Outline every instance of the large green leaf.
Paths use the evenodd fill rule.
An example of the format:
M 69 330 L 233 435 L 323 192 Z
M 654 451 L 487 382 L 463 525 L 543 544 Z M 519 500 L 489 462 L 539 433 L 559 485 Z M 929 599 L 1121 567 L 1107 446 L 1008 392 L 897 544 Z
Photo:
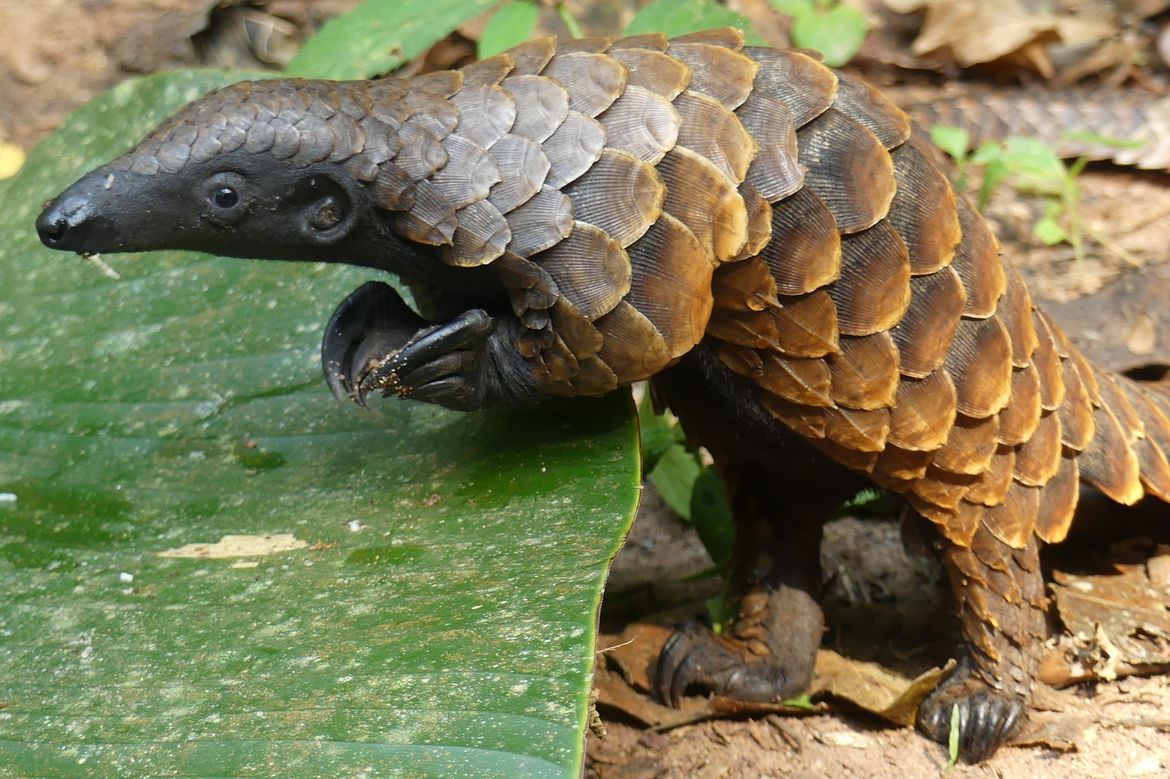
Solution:
M 426 51 L 435 41 L 447 35 L 464 22 L 490 9 L 499 0 L 367 0 L 354 10 L 331 20 L 302 48 L 285 69 L 289 75 L 317 78 L 358 79 L 387 73 Z
M 116 154 L 181 103 L 235 76 L 197 71 L 152 77 L 121 86 L 84 109 L 33 153 L 19 178 L 0 183 L 0 655 L 0 776 L 73 777 L 170 776 L 577 776 L 586 717 L 595 621 L 605 570 L 631 521 L 639 471 L 630 401 L 622 396 L 534 411 L 461 415 L 421 405 L 384 400 L 369 413 L 331 399 L 319 375 L 319 335 L 334 303 L 370 274 L 342 267 L 234 261 L 176 252 L 105 258 L 122 276 L 115 281 L 74 257 L 41 249 L 31 229 L 40 205 L 85 169 Z M 308 547 L 223 560 L 160 556 L 163 552 L 232 535 L 262 536 L 286 533 Z

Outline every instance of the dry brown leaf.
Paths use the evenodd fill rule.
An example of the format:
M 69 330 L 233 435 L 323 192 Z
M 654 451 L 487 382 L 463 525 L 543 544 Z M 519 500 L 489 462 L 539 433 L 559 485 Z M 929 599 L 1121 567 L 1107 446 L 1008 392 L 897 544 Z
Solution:
M 1103 575 L 1077 575 L 1058 570 L 1054 572 L 1053 591 L 1058 614 L 1078 645 L 1064 655 L 1072 657 L 1070 675 L 1074 677 L 1087 675 L 1110 678 L 1155 666 L 1170 664 L 1170 589 L 1153 581 L 1149 573 L 1161 571 L 1160 554 L 1155 554 L 1153 569 L 1146 563 L 1113 563 L 1112 568 L 1116 572 Z M 1110 557 L 1132 557 L 1133 549 L 1115 547 Z M 1064 649 L 1069 649 L 1069 641 L 1064 641 Z
M 822 649 L 818 651 L 810 694 L 823 692 L 848 701 L 895 724 L 908 727 L 914 724 L 919 704 L 936 687 L 943 677 L 954 665 L 953 661 L 943 668 L 934 668 L 911 680 L 876 663 L 852 660 L 829 650 Z

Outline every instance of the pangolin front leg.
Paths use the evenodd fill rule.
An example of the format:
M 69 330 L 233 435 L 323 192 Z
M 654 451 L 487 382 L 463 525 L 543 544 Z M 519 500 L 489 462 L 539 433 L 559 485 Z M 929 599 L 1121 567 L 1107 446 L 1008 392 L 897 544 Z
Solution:
M 322 365 L 330 388 L 338 399 L 350 398 L 363 407 L 368 394 L 381 390 L 384 395 L 394 394 L 459 410 L 470 410 L 524 400 L 534 396 L 530 372 L 514 349 L 513 328 L 507 319 L 490 317 L 483 309 L 469 309 L 446 323 L 430 324 L 413 312 L 391 286 L 381 282 L 367 282 L 342 301 L 329 321 L 322 346 Z

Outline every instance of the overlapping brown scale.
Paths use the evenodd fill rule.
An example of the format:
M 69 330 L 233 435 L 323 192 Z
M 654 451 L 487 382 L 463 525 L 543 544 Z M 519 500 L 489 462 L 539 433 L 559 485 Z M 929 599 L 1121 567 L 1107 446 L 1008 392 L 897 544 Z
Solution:
M 441 142 L 426 130 L 416 125 L 407 124 L 398 131 L 398 137 L 401 142 L 401 149 L 394 158 L 394 164 L 405 172 L 414 181 L 419 181 L 430 176 L 448 163 L 448 153 Z
M 500 86 L 467 86 L 450 99 L 459 108 L 459 122 L 455 129 L 457 133 L 486 149 L 491 147 L 512 128 L 517 116 L 517 109 L 510 94 Z
M 775 322 L 776 336 L 773 348 L 790 355 L 808 357 L 821 357 L 838 349 L 840 332 L 838 322 L 836 305 L 826 290 L 818 290 L 804 295 L 779 297 L 780 307 L 766 312 Z
M 703 43 L 738 50 L 743 47 L 745 37 L 742 30 L 732 27 L 724 27 L 704 30 L 677 36 L 671 39 L 670 43 Z
M 837 73 L 838 87 L 833 107 L 868 129 L 878 138 L 886 149 L 893 149 L 903 144 L 911 135 L 911 124 L 909 116 L 869 83 L 845 73 Z
M 406 238 L 428 245 L 445 245 L 451 242 L 458 223 L 456 209 L 450 201 L 431 180 L 423 180 L 414 184 L 410 210 L 396 214 L 395 229 Z
M 502 179 L 499 169 L 489 152 L 473 142 L 457 134 L 450 134 L 442 141 L 448 156 L 447 164 L 430 178 L 431 184 L 442 193 L 455 209 L 486 198 L 492 186 Z
M 783 102 L 790 109 L 795 127 L 800 128 L 828 109 L 834 102 L 838 87 L 837 77 L 834 72 L 806 54 L 794 51 L 781 51 L 764 47 L 748 47 L 743 50 L 760 65 L 753 84 L 753 89 Z
M 836 463 L 854 471 L 872 476 L 874 470 L 880 457 L 880 452 L 874 451 L 865 451 L 842 445 L 828 438 L 828 429 L 826 424 L 826 438 L 813 444 Z
M 816 440 L 825 439 L 826 425 L 824 414 L 824 409 L 795 404 L 769 393 L 765 392 L 760 395 L 760 403 L 770 415 L 797 434 L 809 439 Z
M 404 123 L 409 117 L 411 109 L 404 99 L 407 93 L 406 82 L 399 79 L 381 79 L 368 82 L 367 92 L 370 102 L 369 115 L 375 119 L 392 126 L 396 127 Z
M 449 98 L 455 95 L 463 86 L 465 76 L 461 71 L 441 70 L 413 77 L 410 81 L 410 88 L 431 92 L 445 98 Z M 340 110 L 339 102 L 330 107 L 331 111 Z
M 742 197 L 732 183 L 706 158 L 685 148 L 677 147 L 664 156 L 657 169 L 666 187 L 664 210 L 684 223 L 710 252 L 715 260 L 726 261 L 736 256 L 747 240 L 747 211 Z
M 913 275 L 931 274 L 948 265 L 953 259 L 957 245 L 962 237 L 955 193 L 945 175 L 922 150 L 916 139 L 897 147 L 892 153 L 897 189 L 889 210 L 888 218 L 906 243 L 910 254 Z
M 832 401 L 829 396 L 830 382 L 830 373 L 823 360 L 806 358 L 790 358 L 765 349 L 759 353 L 761 369 L 754 379 L 758 385 L 771 394 L 802 406 L 831 407 Z
M 511 95 L 516 107 L 515 119 L 511 127 L 511 132 L 541 143 L 551 136 L 565 120 L 569 112 L 570 100 L 568 93 L 556 82 L 543 76 L 521 75 L 507 77 L 500 85 Z
M 561 125 L 541 146 L 550 162 L 551 168 L 545 182 L 548 186 L 560 188 L 575 180 L 593 165 L 601 155 L 606 145 L 606 132 L 598 121 L 571 110 Z
M 887 445 L 880 455 L 874 469 L 885 477 L 899 482 L 904 481 L 911 481 L 924 476 L 933 456 L 931 452 L 914 451 L 906 450 L 890 444 L 887 437 Z
M 600 351 L 604 338 L 594 323 L 590 322 L 583 314 L 561 297 L 550 309 L 552 323 L 555 330 L 577 358 L 581 360 Z
M 473 267 L 489 263 L 503 254 L 511 237 L 510 229 L 502 214 L 489 201 L 483 200 L 465 206 L 457 212 L 458 225 L 454 233 L 451 247 L 445 247 L 441 255 L 447 264 L 462 267 Z
M 1020 549 L 1027 545 L 1036 527 L 1040 504 L 1041 489 L 1014 482 L 1001 503 L 984 509 L 982 524 L 996 539 L 1015 549 Z
M 1075 359 L 1062 360 L 1062 377 L 1066 390 L 1065 398 L 1058 411 L 1061 424 L 1063 445 L 1077 452 L 1081 451 L 1091 442 L 1094 432 L 1094 412 L 1091 399 L 1084 381 L 1081 376 Z
M 1007 329 L 1012 342 L 1012 362 L 1015 367 L 1024 367 L 1032 362 L 1034 353 L 1039 344 L 1035 313 L 1032 305 L 1031 296 L 1022 278 L 1014 267 L 1006 266 L 1007 287 L 998 305 L 997 316 Z
M 420 126 L 436 137 L 441 139 L 455 130 L 459 120 L 459 109 L 448 100 L 432 93 L 411 89 L 403 98 L 403 103 L 411 113 L 405 122 Z
M 628 256 L 619 243 L 597 227 L 579 221 L 574 223 L 572 231 L 568 237 L 532 258 L 555 280 L 562 295 L 589 320 L 594 321 L 613 310 L 630 289 L 632 272 Z M 622 376 L 620 367 L 607 360 L 607 364 Z
M 965 573 L 969 570 L 973 573 L 968 575 L 968 581 L 983 581 L 987 574 L 986 570 L 971 551 L 964 547 L 969 547 L 973 538 L 980 528 L 985 507 L 980 504 L 963 499 L 952 512 L 936 517 L 929 517 L 935 522 L 943 536 L 958 549 L 948 550 L 948 560 L 956 562 Z
M 1011 396 L 1012 380 L 1011 341 L 1002 323 L 995 318 L 980 320 L 961 319 L 944 365 L 954 382 L 957 392 L 957 411 L 970 417 L 983 418 L 996 413 L 1006 406 Z
M 1096 410 L 1095 419 L 1096 432 L 1091 443 L 1078 457 L 1078 468 L 1082 477 L 1100 489 L 1106 496 L 1119 503 L 1130 506 L 1145 494 L 1140 478 L 1140 465 L 1136 455 L 1112 410 L 1106 404 Z
M 989 468 L 998 446 L 997 441 L 998 421 L 995 416 L 980 419 L 976 419 L 959 414 L 955 419 L 944 445 L 934 452 L 933 464 L 938 468 L 953 473 L 973 476 L 982 474 Z
M 726 309 L 715 309 L 707 326 L 707 333 L 713 337 L 738 345 L 753 348 L 779 350 L 780 327 L 772 311 L 737 311 Z
M 540 266 L 511 252 L 506 252 L 497 260 L 491 264 L 497 278 L 509 291 L 514 313 L 519 317 L 526 311 L 533 308 L 550 309 L 562 300 L 554 282 Z
M 761 311 L 768 307 L 779 307 L 776 285 L 768 267 L 761 257 L 754 257 L 744 261 L 724 264 L 715 269 L 712 287 L 715 307 L 737 311 Z
M 885 446 L 890 427 L 889 410 L 884 408 L 871 410 L 863 410 L 838 407 L 824 409 L 826 439 L 850 451 L 876 454 L 881 452 Z M 868 471 L 872 469 L 872 462 L 867 459 L 861 468 Z
M 619 48 L 615 47 L 610 50 L 609 55 L 624 65 L 628 71 L 627 89 L 636 86 L 646 89 L 671 101 L 689 86 L 691 78 L 691 70 L 686 64 L 667 55 L 658 50 L 636 47 Z
M 665 186 L 654 167 L 629 153 L 608 147 L 597 162 L 583 175 L 563 190 L 572 201 L 575 220 L 598 226 L 625 247 L 639 239 L 661 214 L 666 193 Z
M 663 214 L 642 237 L 627 248 L 632 270 L 632 284 L 626 300 L 648 319 L 662 335 L 671 358 L 678 357 L 688 351 L 701 340 L 712 310 L 711 281 L 713 267 L 708 261 L 706 252 L 686 226 L 667 214 Z
M 758 351 L 752 348 L 738 346 L 731 343 L 716 341 L 716 352 L 721 362 L 737 374 L 753 380 L 762 376 L 764 372 L 763 361 Z
M 489 86 L 498 84 L 515 68 L 515 61 L 510 52 L 504 52 L 461 67 L 464 78 L 464 87 Z
M 738 189 L 744 201 L 747 212 L 747 239 L 737 255 L 731 259 L 736 262 L 749 258 L 754 258 L 768 245 L 772 237 L 772 207 L 751 185 L 744 183 Z M 774 279 L 771 286 L 774 288 Z
M 831 397 L 836 404 L 853 409 L 868 410 L 893 407 L 899 382 L 899 355 L 893 340 L 887 332 L 861 337 L 842 336 L 839 340 L 839 351 L 829 355 L 825 359 L 832 378 Z
M 617 56 L 620 51 L 627 49 L 646 49 L 661 52 L 666 50 L 669 42 L 667 36 L 662 33 L 649 33 L 629 36 L 617 40 L 612 43 L 609 50 L 612 56 Z
M 756 188 L 768 202 L 773 203 L 791 195 L 802 187 L 804 180 L 804 171 L 798 160 L 797 138 L 791 112 L 783 102 L 757 91 L 752 94 L 746 102 L 737 109 L 736 113 L 744 127 L 755 140 L 758 150 L 752 160 L 744 181 Z
M 964 307 L 965 293 L 961 281 L 952 267 L 946 267 L 932 274 L 910 278 L 911 302 L 903 317 L 890 332 L 901 356 L 901 370 L 904 375 L 921 378 L 940 367 L 944 362 Z
M 491 188 L 488 198 L 492 205 L 502 213 L 510 212 L 532 198 L 542 187 L 551 166 L 541 146 L 523 136 L 507 134 L 497 141 L 490 151 L 503 178 Z
M 1030 437 L 1037 424 L 1043 411 L 1040 399 L 1040 375 L 1034 366 L 1030 365 L 1025 368 L 1013 368 L 1011 379 L 1011 398 L 1009 404 L 999 413 L 1000 423 L 999 439 L 1001 443 L 1014 446 L 1022 443 Z
M 613 38 L 602 36 L 592 36 L 558 41 L 557 54 L 576 53 L 584 53 L 595 54 L 607 51 L 613 43 Z
M 842 240 L 841 276 L 827 288 L 837 308 L 838 328 L 842 334 L 862 336 L 889 329 L 899 322 L 910 304 L 910 266 L 908 252 L 898 233 L 888 223 L 883 221 L 862 232 L 845 236 Z
M 1064 400 L 1065 394 L 1060 356 L 1057 352 L 1055 339 L 1046 319 L 1037 312 L 1034 312 L 1033 320 L 1037 336 L 1037 347 L 1032 355 L 1032 363 L 1039 372 L 1041 405 L 1044 410 L 1056 410 Z
M 691 70 L 689 89 L 708 95 L 729 109 L 734 110 L 746 100 L 751 92 L 754 79 L 760 66 L 754 58 L 720 44 L 701 42 L 683 42 L 674 38 L 667 50 L 667 54 L 689 66 Z
M 626 151 L 644 161 L 654 165 L 674 146 L 678 138 L 681 119 L 674 106 L 665 98 L 639 86 L 629 86 L 613 105 L 599 116 L 599 120 L 605 129 L 608 147 Z
M 614 373 L 620 382 L 626 383 L 647 378 L 663 368 L 670 362 L 669 350 L 662 336 L 650 321 L 627 302 L 620 300 L 612 311 L 594 322 L 604 339 L 598 356 Z
M 373 171 L 376 178 L 373 183 L 373 193 L 375 202 L 386 211 L 397 212 L 406 211 L 413 207 L 417 186 L 407 173 L 392 163 L 387 162 L 379 166 L 374 166 Z
M 836 110 L 831 108 L 797 131 L 799 160 L 807 169 L 805 181 L 825 202 L 833 213 L 840 231 L 846 235 L 868 229 L 888 214 L 896 189 L 896 180 L 890 155 L 871 132 Z
M 362 152 L 365 148 L 366 134 L 364 127 L 352 118 L 339 112 L 326 121 L 333 143 L 333 148 L 328 158 L 330 162 L 341 163 Z M 242 145 L 246 139 L 246 132 L 237 128 L 229 127 L 222 138 L 225 151 L 232 151 Z
M 366 135 L 366 141 L 361 154 L 376 166 L 393 158 L 402 147 L 402 142 L 399 136 L 399 127 L 388 125 L 371 117 L 366 117 L 359 122 Z M 244 145 L 250 150 L 261 151 L 265 149 L 252 149 L 251 131 L 249 131 L 249 138 Z M 270 137 L 267 142 L 271 144 Z
M 772 205 L 772 241 L 759 253 L 772 272 L 778 290 L 783 294 L 795 295 L 807 293 L 825 286 L 840 277 L 842 261 L 842 242 L 831 211 L 821 198 L 806 187 L 791 196 Z
M 1079 486 L 1080 478 L 1078 464 L 1079 458 L 1070 453 L 1063 456 L 1058 472 L 1046 485 L 1041 494 L 1035 529 L 1036 535 L 1046 543 L 1055 544 L 1064 540 L 1072 523 L 1080 492 Z
M 1135 383 L 1123 380 L 1119 383 L 1122 391 L 1126 394 L 1141 420 L 1145 431 L 1145 437 L 1138 442 L 1136 446 L 1142 481 L 1148 491 L 1163 500 L 1170 502 L 1170 462 L 1167 458 L 1164 447 L 1170 444 L 1170 419 L 1152 402 L 1143 388 Z M 1065 407 L 1070 403 L 1066 398 Z
M 962 238 L 956 249 L 952 265 L 962 281 L 966 292 L 966 300 L 963 315 L 972 318 L 985 318 L 995 313 L 998 301 L 1007 289 L 1007 277 L 999 257 L 999 249 L 994 236 L 986 223 L 965 198 L 959 197 L 956 204 Z
M 537 75 L 541 73 L 558 49 L 557 38 L 549 36 L 531 40 L 512 48 L 508 52 L 514 62 L 512 75 Z
M 563 42 L 557 55 L 548 64 L 541 75 L 557 80 L 568 91 L 570 109 L 591 117 L 595 117 L 610 106 L 625 90 L 627 82 L 627 70 L 622 63 L 604 54 L 583 52 L 559 53 L 566 50 Z
M 559 190 L 546 185 L 535 195 L 518 208 L 506 214 L 512 238 L 508 249 L 522 257 L 530 257 L 555 245 L 571 233 L 574 221 L 571 200 Z
M 1061 441 L 1062 433 L 1059 414 L 1055 412 L 1045 412 L 1041 417 L 1035 429 L 1029 439 L 1018 447 L 1014 476 L 1017 481 L 1027 486 L 1044 486 L 1059 470 L 1063 450 Z
M 957 392 L 950 376 L 945 370 L 939 369 L 921 379 L 905 378 L 899 383 L 895 397 L 894 411 L 891 416 L 890 444 L 912 451 L 932 451 L 942 446 L 946 441 L 956 416 Z
M 674 105 L 681 120 L 678 136 L 678 144 L 700 154 L 708 159 L 737 186 L 743 180 L 758 149 L 756 142 L 743 126 L 735 113 L 713 98 L 694 89 L 688 89 L 675 99 Z
M 552 343 L 541 351 L 540 359 L 544 366 L 547 374 L 547 381 L 560 385 L 571 386 L 572 380 L 577 374 L 579 370 L 579 363 L 561 339 L 554 333 Z
M 573 382 L 574 393 L 599 396 L 607 393 L 618 387 L 619 383 L 618 377 L 608 365 L 598 356 L 592 356 L 579 361 L 578 373 Z
M 969 490 L 963 500 L 988 506 L 996 505 L 1002 501 L 1011 485 L 1016 458 L 1016 448 L 999 444 L 986 470 L 982 471 L 981 478 Z
M 977 482 L 980 477 L 949 472 L 932 465 L 928 467 L 926 475 L 910 486 L 910 493 L 936 508 L 953 511 L 973 484 Z M 916 509 L 922 510 L 916 503 Z
M 1144 425 L 1139 414 L 1130 401 L 1128 396 L 1121 387 L 1123 379 L 1096 366 L 1095 368 L 1102 404 L 1109 407 L 1118 422 L 1127 442 L 1132 445 L 1145 435 Z

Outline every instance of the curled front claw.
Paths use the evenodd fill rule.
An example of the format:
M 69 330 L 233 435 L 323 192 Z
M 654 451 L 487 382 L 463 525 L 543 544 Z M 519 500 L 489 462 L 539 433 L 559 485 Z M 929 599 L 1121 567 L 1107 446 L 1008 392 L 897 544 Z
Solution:
M 327 325 L 322 345 L 322 364 L 327 383 L 335 397 L 340 400 L 348 398 L 364 407 L 366 391 L 362 389 L 362 378 L 397 353 L 419 332 L 428 327 L 428 323 L 411 310 L 394 289 L 383 282 L 371 281 L 358 288 L 340 303 Z
M 322 362 L 328 384 L 337 399 L 349 398 L 363 407 L 369 394 L 381 390 L 384 395 L 394 394 L 459 410 L 470 410 L 506 402 L 530 398 L 536 395 L 530 369 L 514 349 L 515 332 L 480 309 L 467 310 L 447 323 L 432 325 L 413 312 L 389 285 L 371 281 L 356 290 L 340 304 L 328 324 L 322 347 Z

